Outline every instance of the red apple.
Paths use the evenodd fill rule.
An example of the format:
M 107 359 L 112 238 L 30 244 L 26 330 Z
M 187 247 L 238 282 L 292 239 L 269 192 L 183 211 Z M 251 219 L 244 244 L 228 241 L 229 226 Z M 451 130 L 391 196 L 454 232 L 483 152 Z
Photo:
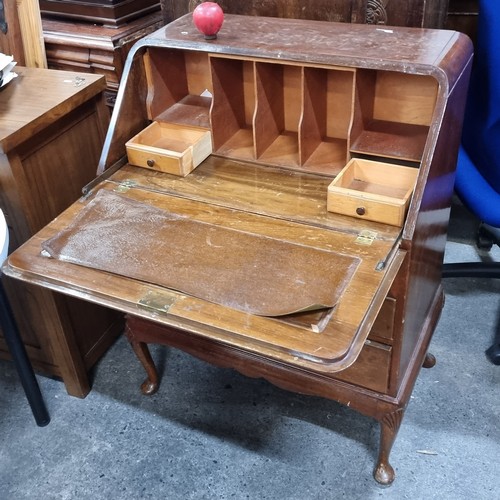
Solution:
M 215 39 L 223 23 L 224 15 L 222 8 L 216 2 L 203 2 L 196 7 L 193 12 L 193 21 L 197 29 L 204 34 L 206 39 Z

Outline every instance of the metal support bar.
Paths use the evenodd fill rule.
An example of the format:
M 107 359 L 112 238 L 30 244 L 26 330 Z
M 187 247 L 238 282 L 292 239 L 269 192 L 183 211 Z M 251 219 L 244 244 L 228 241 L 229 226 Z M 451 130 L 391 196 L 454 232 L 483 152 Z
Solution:
M 50 418 L 31 364 L 28 357 L 23 343 L 19 335 L 5 291 L 0 281 L 0 320 L 5 339 L 18 373 L 37 425 L 41 427 L 46 425 L 50 422 Z

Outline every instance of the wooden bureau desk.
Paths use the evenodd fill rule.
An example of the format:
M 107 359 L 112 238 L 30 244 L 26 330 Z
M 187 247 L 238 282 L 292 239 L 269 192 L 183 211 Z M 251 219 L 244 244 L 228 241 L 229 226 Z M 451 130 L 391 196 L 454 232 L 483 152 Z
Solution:
M 3 271 L 12 277 L 128 313 L 127 334 L 148 375 L 142 391 L 150 394 L 158 388 L 158 377 L 146 345 L 153 342 L 174 346 L 212 363 L 233 368 L 251 377 L 263 377 L 282 388 L 334 399 L 378 420 L 381 425 L 380 451 L 375 470 L 375 480 L 388 485 L 395 477 L 388 457 L 421 365 L 434 364 L 427 350 L 443 304 L 441 269 L 472 50 L 469 38 L 456 32 L 341 24 L 228 15 L 217 40 L 205 41 L 186 15 L 142 40 L 130 52 L 100 162 L 101 177 L 87 187 L 83 197 L 11 256 Z

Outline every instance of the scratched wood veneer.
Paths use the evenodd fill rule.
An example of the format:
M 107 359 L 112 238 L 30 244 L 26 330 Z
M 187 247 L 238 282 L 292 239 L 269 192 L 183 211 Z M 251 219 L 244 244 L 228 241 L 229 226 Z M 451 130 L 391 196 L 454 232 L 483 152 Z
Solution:
M 148 375 L 141 388 L 146 395 L 158 390 L 160 380 L 147 343 L 159 343 L 178 348 L 218 366 L 231 367 L 251 377 L 262 377 L 287 390 L 334 399 L 378 420 L 382 432 L 374 476 L 379 483 L 390 484 L 395 477 L 388 458 L 421 365 L 431 367 L 435 359 L 426 352 L 443 305 L 441 271 L 462 119 L 472 55 L 471 43 L 466 36 L 450 31 L 395 28 L 228 15 L 216 41 L 205 41 L 186 15 L 137 43 L 130 53 L 99 164 L 100 177 L 86 187 L 84 196 L 12 255 L 3 270 L 14 278 L 127 313 L 127 337 Z M 348 256 L 358 263 L 333 308 L 272 317 L 259 315 L 183 292 L 182 285 L 172 288 L 131 278 L 121 264 L 119 256 L 96 254 L 91 264 L 85 254 L 71 255 L 72 263 L 42 255 L 39 249 L 50 238 L 59 238 L 68 227 L 80 236 L 77 221 L 93 207 L 93 200 L 110 192 L 155 211 L 169 212 L 220 230 L 232 229 L 294 245 Z M 211 154 L 190 172 L 163 172 L 149 156 L 146 143 L 138 167 L 127 156 L 126 143 L 154 123 L 177 132 L 179 126 L 211 133 Z M 352 174 L 347 185 L 350 195 L 364 204 L 369 190 L 376 209 L 369 218 L 355 203 L 356 214 L 346 215 L 328 204 L 329 188 L 349 162 L 363 164 L 363 175 Z M 144 247 L 139 230 L 121 236 L 137 240 L 136 249 L 145 266 L 167 264 L 170 254 Z M 398 218 L 385 219 L 387 198 L 399 207 Z M 272 291 L 285 297 L 292 287 Z M 105 210 L 98 222 L 108 221 Z

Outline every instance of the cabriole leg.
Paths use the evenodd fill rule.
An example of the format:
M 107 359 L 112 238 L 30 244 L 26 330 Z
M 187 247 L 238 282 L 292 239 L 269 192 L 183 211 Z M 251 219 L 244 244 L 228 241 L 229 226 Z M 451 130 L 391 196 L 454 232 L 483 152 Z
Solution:
M 148 347 L 146 343 L 136 341 L 133 336 L 133 332 L 127 326 L 126 331 L 126 336 L 136 355 L 146 371 L 147 377 L 145 381 L 141 385 L 141 392 L 145 395 L 152 395 L 158 390 L 159 384 L 159 377 Z
M 403 417 L 404 411 L 403 409 L 399 409 L 394 412 L 386 414 L 380 421 L 380 443 L 378 461 L 374 473 L 375 480 L 381 484 L 388 485 L 394 481 L 395 475 L 394 469 L 389 462 L 389 456 L 398 431 Z
M 430 368 L 434 367 L 436 363 L 436 359 L 434 355 L 430 353 L 427 353 L 424 359 L 422 366 L 425 368 Z

